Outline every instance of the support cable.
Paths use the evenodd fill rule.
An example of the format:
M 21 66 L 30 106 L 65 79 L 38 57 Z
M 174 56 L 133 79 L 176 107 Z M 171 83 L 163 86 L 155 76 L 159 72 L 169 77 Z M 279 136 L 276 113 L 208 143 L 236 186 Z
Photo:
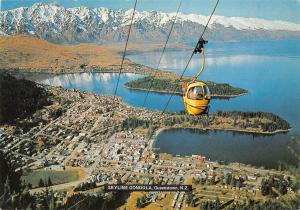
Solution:
M 153 77 L 152 75 L 152 78 L 148 87 L 146 95 L 143 102 L 142 107 L 144 107 L 146 103 L 149 93 L 153 85 L 154 79 L 158 71 L 160 65 L 167 46 L 169 40 L 174 27 L 178 14 L 182 4 L 182 0 L 180 0 L 180 2 L 176 12 L 176 14 L 173 19 L 171 27 L 168 34 L 167 39 L 165 43 L 161 54 L 160 57 L 158 64 L 156 68 L 156 72 L 155 72 Z
M 197 53 L 197 48 L 198 44 L 202 39 L 203 41 L 203 36 L 213 15 L 218 5 L 219 1 L 220 0 L 217 0 L 217 1 L 209 18 L 205 26 L 204 30 L 203 30 L 199 39 L 196 46 L 193 51 L 183 71 L 180 76 L 179 80 L 181 80 L 183 77 L 192 59 L 194 54 Z M 162 114 L 165 113 L 166 110 L 176 90 L 173 90 L 162 112 Z
M 120 78 L 122 71 L 125 58 L 127 50 L 127 48 L 129 40 L 132 27 L 133 22 L 136 9 L 137 1 L 138 0 L 135 0 L 135 2 L 133 12 L 132 14 L 129 28 L 126 41 L 125 48 L 123 52 L 122 60 L 118 75 L 118 78 L 116 86 L 114 93 L 115 97 L 117 93 L 117 92 L 120 79 Z

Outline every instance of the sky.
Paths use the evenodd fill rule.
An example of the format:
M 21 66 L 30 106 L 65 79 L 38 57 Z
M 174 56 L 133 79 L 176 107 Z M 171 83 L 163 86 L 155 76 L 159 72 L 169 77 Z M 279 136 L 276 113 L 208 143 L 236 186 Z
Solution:
M 231 17 L 249 17 L 262 18 L 272 20 L 282 20 L 291 22 L 300 23 L 300 0 L 221 0 L 215 14 Z M 12 9 L 23 6 L 28 7 L 38 2 L 51 3 L 56 3 L 61 6 L 68 7 L 86 6 L 90 8 L 105 7 L 112 9 L 122 9 L 126 10 L 132 8 L 135 0 L 0 0 L 0 10 L 5 10 Z M 176 12 L 180 0 L 138 0 L 137 7 L 137 11 L 149 11 L 153 10 L 167 12 Z M 217 0 L 183 0 L 183 4 L 181 10 L 184 13 L 192 13 L 196 14 L 209 15 L 216 1 Z

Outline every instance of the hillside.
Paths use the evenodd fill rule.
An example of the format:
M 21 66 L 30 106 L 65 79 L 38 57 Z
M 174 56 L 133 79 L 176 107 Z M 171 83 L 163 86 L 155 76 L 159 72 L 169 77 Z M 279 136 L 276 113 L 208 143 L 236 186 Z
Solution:
M 121 64 L 121 54 L 125 45 L 120 43 L 111 45 L 83 44 L 68 45 L 66 44 L 57 44 L 41 39 L 35 37 L 22 35 L 12 36 L 0 36 L 0 71 L 7 70 L 17 71 L 18 70 L 29 72 L 65 73 L 84 72 L 96 71 L 101 72 L 118 72 Z M 126 59 L 124 65 L 123 72 L 146 73 L 148 74 L 153 73 L 154 69 L 142 65 L 136 64 Z M 161 49 L 161 44 L 135 44 L 133 43 L 128 46 L 128 54 L 139 51 L 151 51 Z M 161 71 L 160 70 L 159 75 L 169 76 L 172 73 Z M 170 45 L 171 48 L 183 48 L 183 45 Z
M 101 67 L 105 67 L 121 63 L 121 57 L 115 52 L 113 52 L 102 46 L 88 44 L 72 45 L 62 45 L 54 44 L 44 40 L 28 36 L 0 36 L 0 66 L 4 69 L 25 69 L 33 71 L 63 72 L 78 71 L 83 70 L 86 68 Z
M 120 42 L 125 40 L 133 10 L 124 11 L 122 10 L 113 10 L 105 8 L 96 8 L 92 9 L 85 7 L 69 8 L 65 8 L 55 4 L 36 3 L 30 7 L 22 7 L 6 11 L 0 11 L 0 34 L 14 35 L 23 34 L 32 35 L 38 37 L 57 43 L 88 43 L 92 42 L 101 43 L 105 43 Z M 207 40 L 215 41 L 259 40 L 300 38 L 300 24 L 290 22 L 269 20 L 254 18 L 232 17 L 227 17 L 215 15 L 212 19 L 205 35 Z M 131 39 L 135 42 L 146 43 L 144 42 L 160 43 L 165 41 L 173 20 L 175 13 L 166 13 L 154 11 L 137 11 L 135 16 L 131 35 Z M 189 14 L 179 13 L 170 41 L 177 43 L 186 43 L 195 42 L 209 17 L 197 14 Z
M 50 94 L 48 93 L 41 87 L 35 83 L 27 80 L 21 79 L 17 79 L 13 77 L 8 74 L 4 74 L 0 72 L 0 124 L 5 123 L 20 123 L 20 119 L 22 119 L 32 115 L 34 113 L 39 109 L 40 109 L 44 106 L 51 104 L 49 98 Z M 30 123 L 34 123 L 33 121 Z

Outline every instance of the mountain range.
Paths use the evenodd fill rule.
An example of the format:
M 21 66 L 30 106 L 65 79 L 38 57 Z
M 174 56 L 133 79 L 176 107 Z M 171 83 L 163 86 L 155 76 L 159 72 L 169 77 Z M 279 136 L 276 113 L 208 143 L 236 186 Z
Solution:
M 11 10 L 0 11 L 0 35 L 13 35 L 26 34 L 38 37 L 56 43 L 89 43 L 87 42 L 107 43 L 124 41 L 127 35 L 131 17 L 133 10 L 113 10 L 105 8 L 97 8 L 91 9 L 86 7 L 66 8 L 53 3 L 51 4 L 37 3 L 29 7 L 22 7 Z M 218 41 L 262 40 L 277 39 L 300 39 L 300 24 L 282 21 L 277 21 L 254 18 L 232 17 L 219 16 L 215 15 L 212 19 L 204 36 L 207 40 Z M 150 42 L 157 43 L 165 41 L 176 14 L 153 11 L 136 11 L 131 35 L 131 39 L 137 42 Z M 197 40 L 203 29 L 208 17 L 203 15 L 178 13 L 170 41 L 173 42 L 188 43 Z

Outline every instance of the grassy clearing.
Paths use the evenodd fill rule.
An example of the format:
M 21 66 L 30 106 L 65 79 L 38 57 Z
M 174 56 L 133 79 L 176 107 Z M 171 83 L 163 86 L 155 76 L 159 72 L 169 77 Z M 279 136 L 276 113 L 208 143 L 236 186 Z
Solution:
M 32 171 L 29 173 L 23 176 L 23 181 L 24 179 L 25 183 L 29 183 L 32 184 L 33 187 L 38 187 L 40 179 L 41 179 L 45 182 L 47 182 L 49 178 L 50 177 L 52 184 L 55 185 L 59 184 L 66 183 L 79 180 L 80 176 L 80 172 L 79 171 L 75 169 L 71 169 L 71 170 L 60 171 L 50 170 L 38 170 Z

